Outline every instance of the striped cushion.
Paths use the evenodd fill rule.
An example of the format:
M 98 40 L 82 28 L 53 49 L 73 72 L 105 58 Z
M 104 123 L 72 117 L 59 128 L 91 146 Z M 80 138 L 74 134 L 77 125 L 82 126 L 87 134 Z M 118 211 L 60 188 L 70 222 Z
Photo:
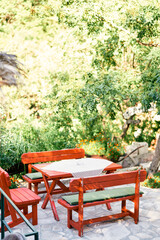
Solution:
M 121 188 L 115 188 L 99 191 L 94 192 L 90 192 L 84 193 L 83 198 L 83 203 L 93 202 L 96 201 L 100 201 L 113 198 L 119 198 L 127 196 L 131 196 L 135 194 L 135 188 L 133 187 L 125 187 Z M 72 194 L 74 195 L 70 195 L 62 196 L 62 200 L 63 199 L 71 205 L 78 205 L 78 194 Z M 140 192 L 140 194 L 143 194 L 143 192 Z

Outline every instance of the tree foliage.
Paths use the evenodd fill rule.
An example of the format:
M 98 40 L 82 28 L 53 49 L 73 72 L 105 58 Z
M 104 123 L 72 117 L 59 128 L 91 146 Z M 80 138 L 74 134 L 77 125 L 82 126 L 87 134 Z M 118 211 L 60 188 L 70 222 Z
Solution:
M 3 128 L 3 148 L 4 158 L 7 154 L 6 148 L 12 149 L 12 146 L 17 146 L 19 135 L 28 149 L 21 147 L 26 151 L 37 149 L 42 150 L 58 149 L 76 146 L 82 138 L 91 141 L 98 139 L 104 149 L 103 154 L 108 154 L 109 146 L 119 143 L 125 144 L 137 139 L 146 140 L 149 134 L 149 144 L 155 136 L 155 129 L 159 129 L 159 122 L 155 122 L 147 112 L 153 103 L 157 106 L 152 113 L 157 114 L 156 110 L 160 111 L 159 66 L 159 37 L 160 33 L 159 22 L 159 1 L 155 0 L 144 1 L 130 0 L 126 1 L 120 0 L 113 1 L 83 0 L 46 0 L 9 0 L 7 5 L 5 0 L 0 1 L 0 20 L 1 50 L 17 55 L 19 61 L 23 62 L 28 76 L 24 86 L 20 86 L 18 90 L 3 88 L 6 98 L 7 110 L 0 106 L 0 123 Z M 141 102 L 143 114 L 134 115 L 129 119 L 125 119 L 124 114 L 128 108 L 137 106 Z M 14 135 L 17 131 L 17 136 L 11 142 L 4 139 L 9 139 L 9 134 Z M 134 132 L 141 128 L 140 136 L 135 137 Z M 151 124 L 145 124 L 149 120 Z M 125 124 L 129 127 L 124 129 Z

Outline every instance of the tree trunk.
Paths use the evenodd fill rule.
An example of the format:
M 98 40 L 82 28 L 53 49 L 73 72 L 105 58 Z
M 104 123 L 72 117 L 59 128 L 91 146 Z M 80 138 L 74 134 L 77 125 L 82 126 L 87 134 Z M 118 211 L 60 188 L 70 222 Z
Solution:
M 138 118 L 138 120 L 133 120 L 134 115 L 132 116 L 128 119 L 126 119 L 126 121 L 122 128 L 122 132 L 123 131 L 120 137 L 122 138 L 120 139 L 123 139 L 127 133 L 128 130 L 130 125 L 132 124 L 133 125 L 137 125 L 141 122 Z
M 153 158 L 152 162 L 149 168 L 149 175 L 153 174 L 158 171 L 158 169 L 160 165 L 160 137 L 159 135 L 157 142 L 156 148 L 155 150 L 155 154 Z

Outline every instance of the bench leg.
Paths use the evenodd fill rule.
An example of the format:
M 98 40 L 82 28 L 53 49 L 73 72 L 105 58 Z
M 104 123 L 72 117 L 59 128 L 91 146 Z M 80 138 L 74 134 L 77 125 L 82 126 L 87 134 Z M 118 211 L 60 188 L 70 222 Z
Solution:
M 80 237 L 83 236 L 83 207 L 82 205 L 78 212 L 78 234 Z
M 126 200 L 122 200 L 122 206 L 121 210 L 122 214 L 124 212 L 126 212 Z
M 68 228 L 72 228 L 71 224 L 70 223 L 71 219 L 72 221 L 72 210 L 69 210 L 68 208 L 68 215 L 67 224 Z
M 32 205 L 32 223 L 33 225 L 37 225 L 38 223 L 37 210 L 37 204 L 33 204 L 35 205 Z
M 134 220 L 135 224 L 137 224 L 139 220 L 139 198 L 137 198 L 136 200 L 135 198 L 134 205 Z
M 28 189 L 32 190 L 32 188 L 31 183 L 28 183 Z
M 34 191 L 38 196 L 38 183 L 34 183 Z
M 79 223 L 78 230 L 78 234 L 81 238 L 83 235 L 83 227 L 82 223 Z
M 28 206 L 25 206 L 23 209 L 23 213 L 24 215 L 28 214 Z

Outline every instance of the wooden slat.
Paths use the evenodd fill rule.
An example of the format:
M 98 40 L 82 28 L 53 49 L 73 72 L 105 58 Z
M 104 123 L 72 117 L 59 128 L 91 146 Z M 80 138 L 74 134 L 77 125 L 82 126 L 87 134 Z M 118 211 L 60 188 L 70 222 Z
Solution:
M 28 214 L 25 211 L 23 212 L 27 219 L 32 218 L 32 223 L 33 225 L 37 224 L 37 205 L 39 202 L 41 198 L 29 189 L 25 188 L 9 189 L 10 183 L 11 183 L 10 180 L 9 174 L 1 168 L 0 169 L 0 186 L 5 192 L 12 201 L 22 210 L 26 210 L 28 206 L 28 205 L 32 205 L 32 212 Z M 10 227 L 13 227 L 22 222 L 23 222 L 23 219 L 19 218 L 17 218 L 17 215 L 15 210 L 5 199 L 5 213 L 7 216 L 10 215 L 12 220 L 9 224 Z
M 0 167 L 0 174 L 2 174 L 3 173 L 5 175 L 5 179 L 4 179 L 3 185 L 7 184 L 8 187 L 10 187 L 11 186 L 11 180 L 10 180 L 9 174 L 3 169 Z M 3 187 L 3 186 L 2 186 Z M 3 189 L 3 188 L 2 189 Z
M 24 165 L 25 164 L 41 162 L 54 161 L 60 160 L 71 159 L 83 158 L 85 156 L 85 152 L 84 149 L 80 149 L 76 148 L 75 149 L 71 149 L 57 150 L 53 151 L 35 152 L 31 152 L 22 154 L 21 158 Z
M 82 155 L 80 154 L 68 154 L 64 155 L 50 156 L 45 157 L 47 156 L 39 157 L 35 157 L 22 159 L 23 164 L 35 163 L 42 162 L 61 161 L 59 160 L 75 159 L 82 158 Z
M 121 169 L 123 167 L 119 164 L 111 162 L 112 163 L 103 170 L 107 170 L 105 171 L 109 172 L 112 171 L 110 172 L 117 170 L 117 169 Z
M 102 182 L 103 178 L 107 178 L 107 181 L 121 180 L 125 180 L 130 178 L 131 180 L 135 181 L 137 174 L 137 169 L 136 171 L 124 172 L 117 173 L 106 175 L 94 177 L 86 178 L 83 179 L 83 184 L 96 183 Z M 141 179 L 142 178 L 144 178 L 146 174 L 146 171 L 144 170 L 140 170 Z
M 107 216 L 100 217 L 86 220 L 83 221 L 83 225 L 86 225 L 102 221 L 106 221 L 116 219 L 122 218 L 126 216 L 129 216 L 130 215 L 129 212 L 126 211 L 126 212 L 115 214 Z
M 131 172 L 126 172 L 113 174 L 109 174 L 104 176 L 99 176 L 95 177 L 85 178 L 83 180 L 83 187 L 84 191 L 89 190 L 102 188 L 116 186 L 120 185 L 127 184 L 135 183 L 136 181 L 137 171 L 133 171 Z M 80 181 L 79 179 L 75 179 L 70 181 L 70 191 L 75 192 L 76 192 L 79 187 L 80 183 Z M 140 180 L 141 182 L 145 180 L 146 176 L 146 171 L 144 170 L 140 170 Z
M 74 221 L 75 220 L 70 220 L 70 225 L 76 229 L 78 230 L 79 228 L 79 223 Z
M 44 175 L 47 176 L 49 180 L 52 179 L 52 180 L 55 179 L 69 178 L 73 177 L 71 173 L 64 172 L 60 172 L 51 170 L 45 170 L 42 168 L 46 166 L 50 163 L 45 163 L 41 164 L 38 164 L 32 165 L 32 169 L 33 168 L 37 171 L 41 172 L 43 176 Z
M 20 188 L 16 189 L 11 189 L 10 191 L 12 199 L 16 204 L 17 205 L 25 205 L 29 204 L 28 205 L 32 203 L 32 204 L 40 201 L 41 198 L 38 196 L 33 192 L 26 188 Z
M 32 156 L 39 157 L 50 156 L 63 155 L 77 153 L 81 153 L 83 152 L 84 154 L 84 149 L 79 148 L 75 148 L 73 149 L 68 149 L 56 150 L 50 151 L 34 152 L 30 152 L 22 154 L 22 157 L 34 157 Z
M 36 200 L 41 198 L 34 193 L 35 192 L 28 190 L 30 189 L 24 188 L 17 188 L 19 189 L 12 189 L 16 191 L 14 191 L 17 196 L 19 195 L 19 197 L 21 200 L 26 199 L 27 201 L 30 200 Z

